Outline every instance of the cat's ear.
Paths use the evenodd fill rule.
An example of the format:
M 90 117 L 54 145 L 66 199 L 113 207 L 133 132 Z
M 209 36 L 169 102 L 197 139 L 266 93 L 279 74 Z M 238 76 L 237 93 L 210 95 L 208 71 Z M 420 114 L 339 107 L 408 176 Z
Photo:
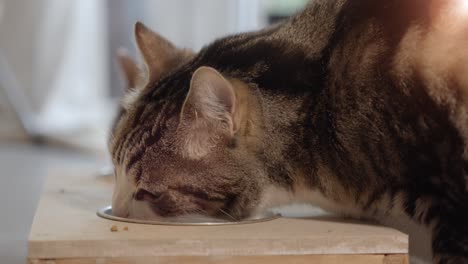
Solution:
M 136 44 L 142 56 L 146 66 L 149 80 L 150 83 L 159 80 L 164 71 L 174 63 L 175 58 L 180 57 L 180 53 L 184 51 L 176 48 L 173 44 L 163 37 L 149 29 L 142 22 L 136 22 L 134 31 Z
M 136 88 L 139 77 L 139 69 L 137 65 L 133 59 L 129 56 L 127 50 L 123 48 L 120 48 L 117 52 L 117 56 L 118 64 L 124 76 L 124 78 L 126 82 L 127 90 L 130 89 Z
M 193 75 L 191 80 L 190 89 L 186 98 L 181 114 L 181 118 L 200 118 L 211 123 L 224 124 L 233 134 L 235 131 L 233 118 L 235 110 L 236 100 L 235 92 L 231 83 L 223 77 L 221 73 L 210 67 L 203 66 L 196 70 Z

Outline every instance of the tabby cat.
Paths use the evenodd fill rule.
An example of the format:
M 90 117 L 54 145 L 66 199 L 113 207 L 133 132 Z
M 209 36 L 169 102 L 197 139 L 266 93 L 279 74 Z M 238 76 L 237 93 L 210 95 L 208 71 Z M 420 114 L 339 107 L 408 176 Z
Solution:
M 175 217 L 194 214 L 238 220 L 268 208 L 293 201 L 308 202 L 332 211 L 356 217 L 384 218 L 404 215 L 432 230 L 433 259 L 435 263 L 468 263 L 468 8 L 464 0 L 317 0 L 311 2 L 304 11 L 282 23 L 260 31 L 226 37 L 215 41 L 197 53 L 178 48 L 140 23 L 135 26 L 136 43 L 146 64 L 139 79 L 135 66 L 126 61 L 130 89 L 124 99 L 112 132 L 109 147 L 116 170 L 116 183 L 113 199 L 113 213 L 119 216 L 137 218 Z

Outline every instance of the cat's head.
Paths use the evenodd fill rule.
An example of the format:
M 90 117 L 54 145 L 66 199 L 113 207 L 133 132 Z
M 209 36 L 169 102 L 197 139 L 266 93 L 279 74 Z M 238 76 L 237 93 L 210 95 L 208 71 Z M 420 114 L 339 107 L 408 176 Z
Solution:
M 145 219 L 163 217 L 176 217 L 196 214 L 210 217 L 239 218 L 247 216 L 255 207 L 259 200 L 260 190 L 264 184 L 264 179 L 260 156 L 262 149 L 260 142 L 261 128 L 255 98 L 245 84 L 238 80 L 228 78 L 215 69 L 203 66 L 188 70 L 185 74 L 179 74 L 181 69 L 195 57 L 191 52 L 179 49 L 165 39 L 145 27 L 140 22 L 135 25 L 136 43 L 145 62 L 146 69 L 141 77 L 136 77 L 139 72 L 131 60 L 121 57 L 129 86 L 139 86 L 130 88 L 122 101 L 120 112 L 113 127 L 109 147 L 115 168 L 116 182 L 113 197 L 113 213 L 119 216 Z M 160 97 L 148 99 L 148 95 L 159 89 L 161 85 L 166 85 L 165 89 L 171 91 L 181 91 L 179 97 L 161 93 Z M 163 81 L 173 78 L 178 73 L 176 82 Z

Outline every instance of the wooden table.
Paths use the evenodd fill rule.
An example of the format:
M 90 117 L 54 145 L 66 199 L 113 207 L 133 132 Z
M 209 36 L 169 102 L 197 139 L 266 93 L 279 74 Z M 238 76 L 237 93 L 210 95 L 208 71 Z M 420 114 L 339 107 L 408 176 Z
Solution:
M 41 264 L 61 264 L 160 263 L 230 263 L 347 263 L 372 264 L 383 263 L 392 264 L 407 263 L 408 243 L 408 236 L 393 229 L 375 225 L 324 217 L 305 219 L 288 219 L 284 218 L 262 223 L 242 225 L 216 226 L 151 226 L 110 221 L 96 216 L 96 209 L 110 204 L 112 185 L 111 179 L 85 172 L 56 171 L 48 176 L 33 223 L 29 239 L 28 263 Z M 117 233 L 110 230 L 114 224 L 118 229 Z

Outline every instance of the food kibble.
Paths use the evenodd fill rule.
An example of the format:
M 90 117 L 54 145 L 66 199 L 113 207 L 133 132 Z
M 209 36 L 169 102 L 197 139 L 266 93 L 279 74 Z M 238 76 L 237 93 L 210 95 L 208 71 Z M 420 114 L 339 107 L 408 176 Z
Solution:
M 117 232 L 118 230 L 117 225 L 116 227 L 115 225 L 111 227 L 110 230 L 112 232 Z
M 129 229 L 126 225 L 123 229 L 124 231 L 128 231 Z

